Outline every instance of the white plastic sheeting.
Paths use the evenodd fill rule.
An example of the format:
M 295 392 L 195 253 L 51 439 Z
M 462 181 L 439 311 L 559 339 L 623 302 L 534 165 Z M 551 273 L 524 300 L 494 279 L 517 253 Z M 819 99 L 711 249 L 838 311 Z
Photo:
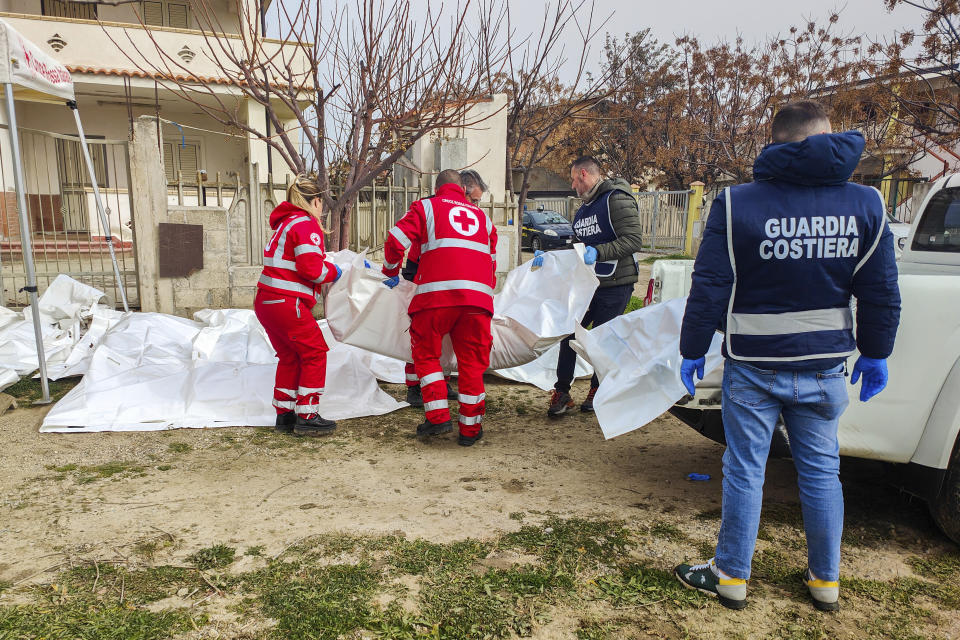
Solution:
M 96 303 L 104 296 L 103 292 L 61 274 L 53 280 L 38 301 L 44 350 L 51 378 L 57 378 L 54 374 L 64 369 L 64 364 L 84 333 L 86 321 L 95 313 L 107 311 Z M 0 307 L 0 389 L 5 388 L 38 368 L 36 341 L 33 325 L 32 310 L 28 307 L 19 313 Z
M 556 381 L 560 344 L 556 343 L 537 359 L 531 362 L 515 367 L 492 371 L 497 376 L 514 381 L 533 385 L 543 390 L 552 390 Z M 575 378 L 591 377 L 594 371 L 593 367 L 578 353 L 575 368 Z
M 135 313 L 124 316 L 105 332 L 97 347 L 89 351 L 76 366 L 86 368 L 86 376 L 46 416 L 40 432 L 138 431 L 226 426 L 273 426 L 276 413 L 271 405 L 276 361 L 268 338 L 251 310 L 202 310 L 191 320 L 158 313 Z M 404 364 L 369 355 L 336 342 L 325 330 L 331 349 L 328 355 L 326 390 L 319 403 L 322 416 L 336 420 L 387 413 L 405 406 L 379 389 L 374 371 L 399 382 Z
M 546 253 L 542 268 L 533 268 L 531 261 L 521 265 L 508 274 L 501 292 L 495 295 L 490 370 L 518 367 L 534 361 L 574 330 L 585 313 L 599 283 L 592 269 L 582 262 L 583 245 L 574 249 Z M 384 277 L 378 267 L 368 268 L 363 267 L 363 257 L 349 252 L 328 255 L 344 269 L 343 277 L 326 291 L 325 312 L 333 334 L 341 341 L 369 351 L 405 361 L 411 361 L 408 308 L 416 286 L 402 279 L 397 287 L 389 289 L 382 284 Z M 445 341 L 442 363 L 446 371 L 454 371 L 456 365 L 449 342 Z
M 667 410 L 687 393 L 679 375 L 680 364 L 679 337 L 686 301 L 685 297 L 646 307 L 617 318 L 589 331 L 578 327 L 571 345 L 595 367 L 601 384 L 593 403 L 604 436 L 608 439 L 644 426 Z M 721 337 L 716 334 L 706 357 L 705 375 L 721 364 Z

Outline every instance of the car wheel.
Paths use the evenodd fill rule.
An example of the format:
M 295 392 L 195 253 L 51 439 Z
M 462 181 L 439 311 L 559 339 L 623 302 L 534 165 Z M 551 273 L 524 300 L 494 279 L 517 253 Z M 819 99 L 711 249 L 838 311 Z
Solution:
M 960 441 L 954 448 L 944 480 L 939 492 L 928 504 L 931 515 L 938 526 L 945 534 L 955 542 L 960 543 Z
M 542 250 L 542 241 L 538 236 L 534 236 L 531 241 L 531 246 L 532 250 L 537 251 Z

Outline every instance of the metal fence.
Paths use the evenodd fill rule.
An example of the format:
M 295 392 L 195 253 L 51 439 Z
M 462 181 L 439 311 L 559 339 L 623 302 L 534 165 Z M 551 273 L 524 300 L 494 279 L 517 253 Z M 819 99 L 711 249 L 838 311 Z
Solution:
M 112 235 L 119 267 L 130 306 L 139 307 L 139 287 L 134 246 L 129 171 L 129 152 L 127 141 L 88 138 L 95 175 L 107 214 L 108 228 L 104 229 L 99 217 L 88 172 L 77 137 L 24 129 L 20 129 L 20 136 L 29 224 L 38 286 L 41 293 L 57 275 L 64 274 L 104 291 L 111 303 L 119 304 L 121 299 L 116 283 L 106 238 Z M 28 304 L 27 294 L 20 291 L 27 283 L 13 175 L 12 156 L 7 134 L 0 134 L 0 185 L 3 195 L 0 206 L 0 306 L 21 307 Z
M 432 192 L 418 184 L 412 185 L 405 180 L 398 183 L 389 175 L 385 180 L 362 189 L 353 199 L 349 246 L 354 251 L 369 250 L 374 258 L 378 258 L 390 228 L 407 212 L 413 201 L 431 196 Z M 259 199 L 247 207 L 247 233 L 250 250 L 248 254 L 249 264 L 262 264 L 262 246 L 269 238 L 271 232 L 268 222 L 269 212 L 284 200 L 289 181 L 289 176 L 284 184 L 269 182 L 260 185 Z M 504 225 L 515 218 L 517 207 L 513 194 L 507 193 L 502 200 L 496 200 L 491 193 L 479 204 L 495 224 Z M 243 185 L 237 197 L 239 205 L 244 205 L 246 197 Z M 235 216 L 236 204 L 230 203 L 229 215 Z M 256 175 L 256 164 L 251 172 L 251 178 Z M 343 189 L 334 186 L 334 193 Z
M 662 250 L 670 250 L 683 251 L 685 240 L 687 215 L 689 211 L 689 191 L 659 191 L 637 193 L 639 215 L 643 231 L 644 246 L 653 251 Z

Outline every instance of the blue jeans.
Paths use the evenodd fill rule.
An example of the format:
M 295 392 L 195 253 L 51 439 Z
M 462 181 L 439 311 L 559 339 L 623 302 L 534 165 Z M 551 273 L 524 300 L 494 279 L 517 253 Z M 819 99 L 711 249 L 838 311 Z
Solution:
M 722 389 L 722 415 L 727 445 L 723 458 L 723 493 L 721 526 L 716 552 L 716 566 L 733 577 L 748 579 L 760 520 L 764 475 L 772 434 L 779 416 L 783 416 L 798 477 L 799 493 L 808 548 L 808 566 L 818 579 L 830 581 L 838 580 L 844 504 L 839 472 L 838 419 L 848 404 L 844 365 L 822 371 L 780 371 L 760 369 L 728 358 L 725 362 Z

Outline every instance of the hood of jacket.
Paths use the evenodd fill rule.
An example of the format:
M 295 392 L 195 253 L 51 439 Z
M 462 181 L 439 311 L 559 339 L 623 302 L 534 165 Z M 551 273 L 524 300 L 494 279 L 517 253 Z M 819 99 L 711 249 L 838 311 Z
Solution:
M 626 193 L 632 195 L 633 191 L 631 185 L 625 180 L 621 178 L 609 178 L 602 181 L 596 186 L 592 196 L 587 202 L 588 204 L 606 192 L 618 190 Z
M 860 160 L 866 143 L 863 136 L 859 131 L 845 131 L 847 132 L 814 135 L 798 142 L 771 144 L 764 148 L 754 163 L 754 181 L 781 181 L 808 186 L 824 186 L 842 184 L 849 180 Z
M 269 220 L 271 228 L 275 230 L 280 226 L 282 220 L 293 214 L 309 216 L 311 215 L 302 209 L 286 201 L 282 201 L 272 212 Z

